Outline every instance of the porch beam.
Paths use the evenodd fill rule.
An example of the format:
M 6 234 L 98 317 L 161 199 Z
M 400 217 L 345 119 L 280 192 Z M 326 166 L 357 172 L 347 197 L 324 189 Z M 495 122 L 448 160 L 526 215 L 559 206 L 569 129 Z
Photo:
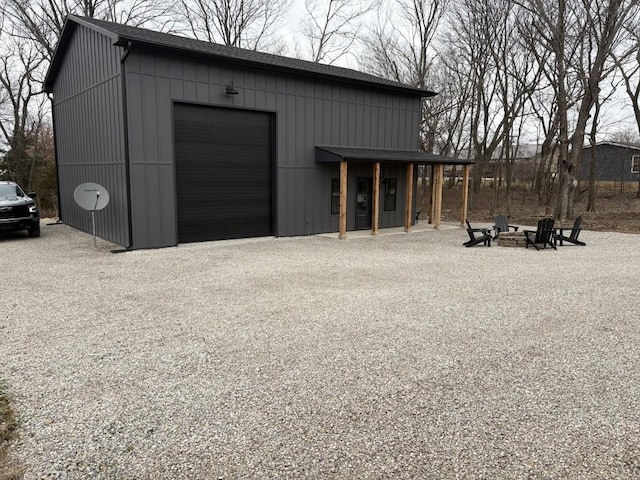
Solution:
M 405 232 L 410 232 L 412 224 L 413 200 L 413 187 L 414 167 L 413 163 L 407 163 L 406 180 L 406 190 L 405 213 Z
M 346 239 L 347 237 L 346 230 L 347 232 L 347 162 L 343 160 L 340 163 L 340 193 L 339 216 L 339 239 Z
M 467 218 L 468 208 L 468 197 L 469 179 L 470 165 L 464 165 L 463 168 L 462 196 L 461 214 L 460 225 L 464 227 Z
M 379 207 L 380 185 L 380 162 L 374 162 L 373 181 L 373 189 L 372 196 L 373 194 L 372 211 L 372 235 L 378 235 L 379 225 Z

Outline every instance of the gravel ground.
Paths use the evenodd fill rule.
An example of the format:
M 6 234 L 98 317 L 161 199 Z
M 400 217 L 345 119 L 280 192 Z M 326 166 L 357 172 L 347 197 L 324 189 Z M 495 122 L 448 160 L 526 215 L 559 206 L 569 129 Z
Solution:
M 91 237 L 64 226 L 43 226 L 41 239 L 13 235 L 0 237 L 0 264 L 4 285 L 0 324 L 0 376 L 13 392 L 22 430 L 12 452 L 25 468 L 25 479 L 47 478 L 164 479 L 290 478 L 551 479 L 640 479 L 640 236 L 582 231 L 587 247 L 566 246 L 555 251 L 497 247 L 462 248 L 467 232 L 453 229 L 338 241 L 321 237 L 213 242 L 113 255 L 103 240 L 95 250 Z

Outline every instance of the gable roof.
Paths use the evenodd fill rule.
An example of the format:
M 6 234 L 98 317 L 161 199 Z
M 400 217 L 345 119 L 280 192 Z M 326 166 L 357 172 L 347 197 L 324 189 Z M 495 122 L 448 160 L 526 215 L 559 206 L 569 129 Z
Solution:
M 51 91 L 68 45 L 78 24 L 84 26 L 111 38 L 114 45 L 162 49 L 182 54 L 186 53 L 263 69 L 313 77 L 371 87 L 424 97 L 435 96 L 435 92 L 403 84 L 351 69 L 307 61 L 230 46 L 222 45 L 166 33 L 95 19 L 68 15 L 52 61 L 44 81 L 44 91 Z

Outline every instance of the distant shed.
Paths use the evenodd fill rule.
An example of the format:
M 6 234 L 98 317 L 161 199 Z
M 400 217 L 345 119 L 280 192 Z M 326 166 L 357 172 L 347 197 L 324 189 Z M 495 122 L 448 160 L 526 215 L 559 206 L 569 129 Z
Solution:
M 591 169 L 591 162 L 592 154 L 595 154 L 596 165 L 595 174 L 595 180 L 598 182 L 609 182 L 613 184 L 623 184 L 631 182 L 637 185 L 640 180 L 640 145 L 611 142 L 600 142 L 593 146 L 584 147 L 581 153 L 580 164 L 580 181 L 588 181 Z
M 45 81 L 45 90 L 52 93 L 61 221 L 84 231 L 90 231 L 89 217 L 73 202 L 73 190 L 78 184 L 91 181 L 104 185 L 110 193 L 111 202 L 97 217 L 98 236 L 132 249 L 171 246 L 187 242 L 262 236 L 293 236 L 337 231 L 344 238 L 349 230 L 404 226 L 408 231 L 414 222 L 417 175 L 414 165 L 435 165 L 441 177 L 443 164 L 463 164 L 466 177 L 471 162 L 418 152 L 422 99 L 435 93 L 351 70 L 205 42 L 113 23 L 69 15 Z

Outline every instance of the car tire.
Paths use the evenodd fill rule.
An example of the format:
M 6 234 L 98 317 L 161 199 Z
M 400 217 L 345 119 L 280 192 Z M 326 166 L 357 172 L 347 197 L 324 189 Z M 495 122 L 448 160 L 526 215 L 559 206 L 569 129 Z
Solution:
M 29 237 L 34 238 L 40 237 L 40 227 L 38 226 L 28 229 L 28 231 Z

